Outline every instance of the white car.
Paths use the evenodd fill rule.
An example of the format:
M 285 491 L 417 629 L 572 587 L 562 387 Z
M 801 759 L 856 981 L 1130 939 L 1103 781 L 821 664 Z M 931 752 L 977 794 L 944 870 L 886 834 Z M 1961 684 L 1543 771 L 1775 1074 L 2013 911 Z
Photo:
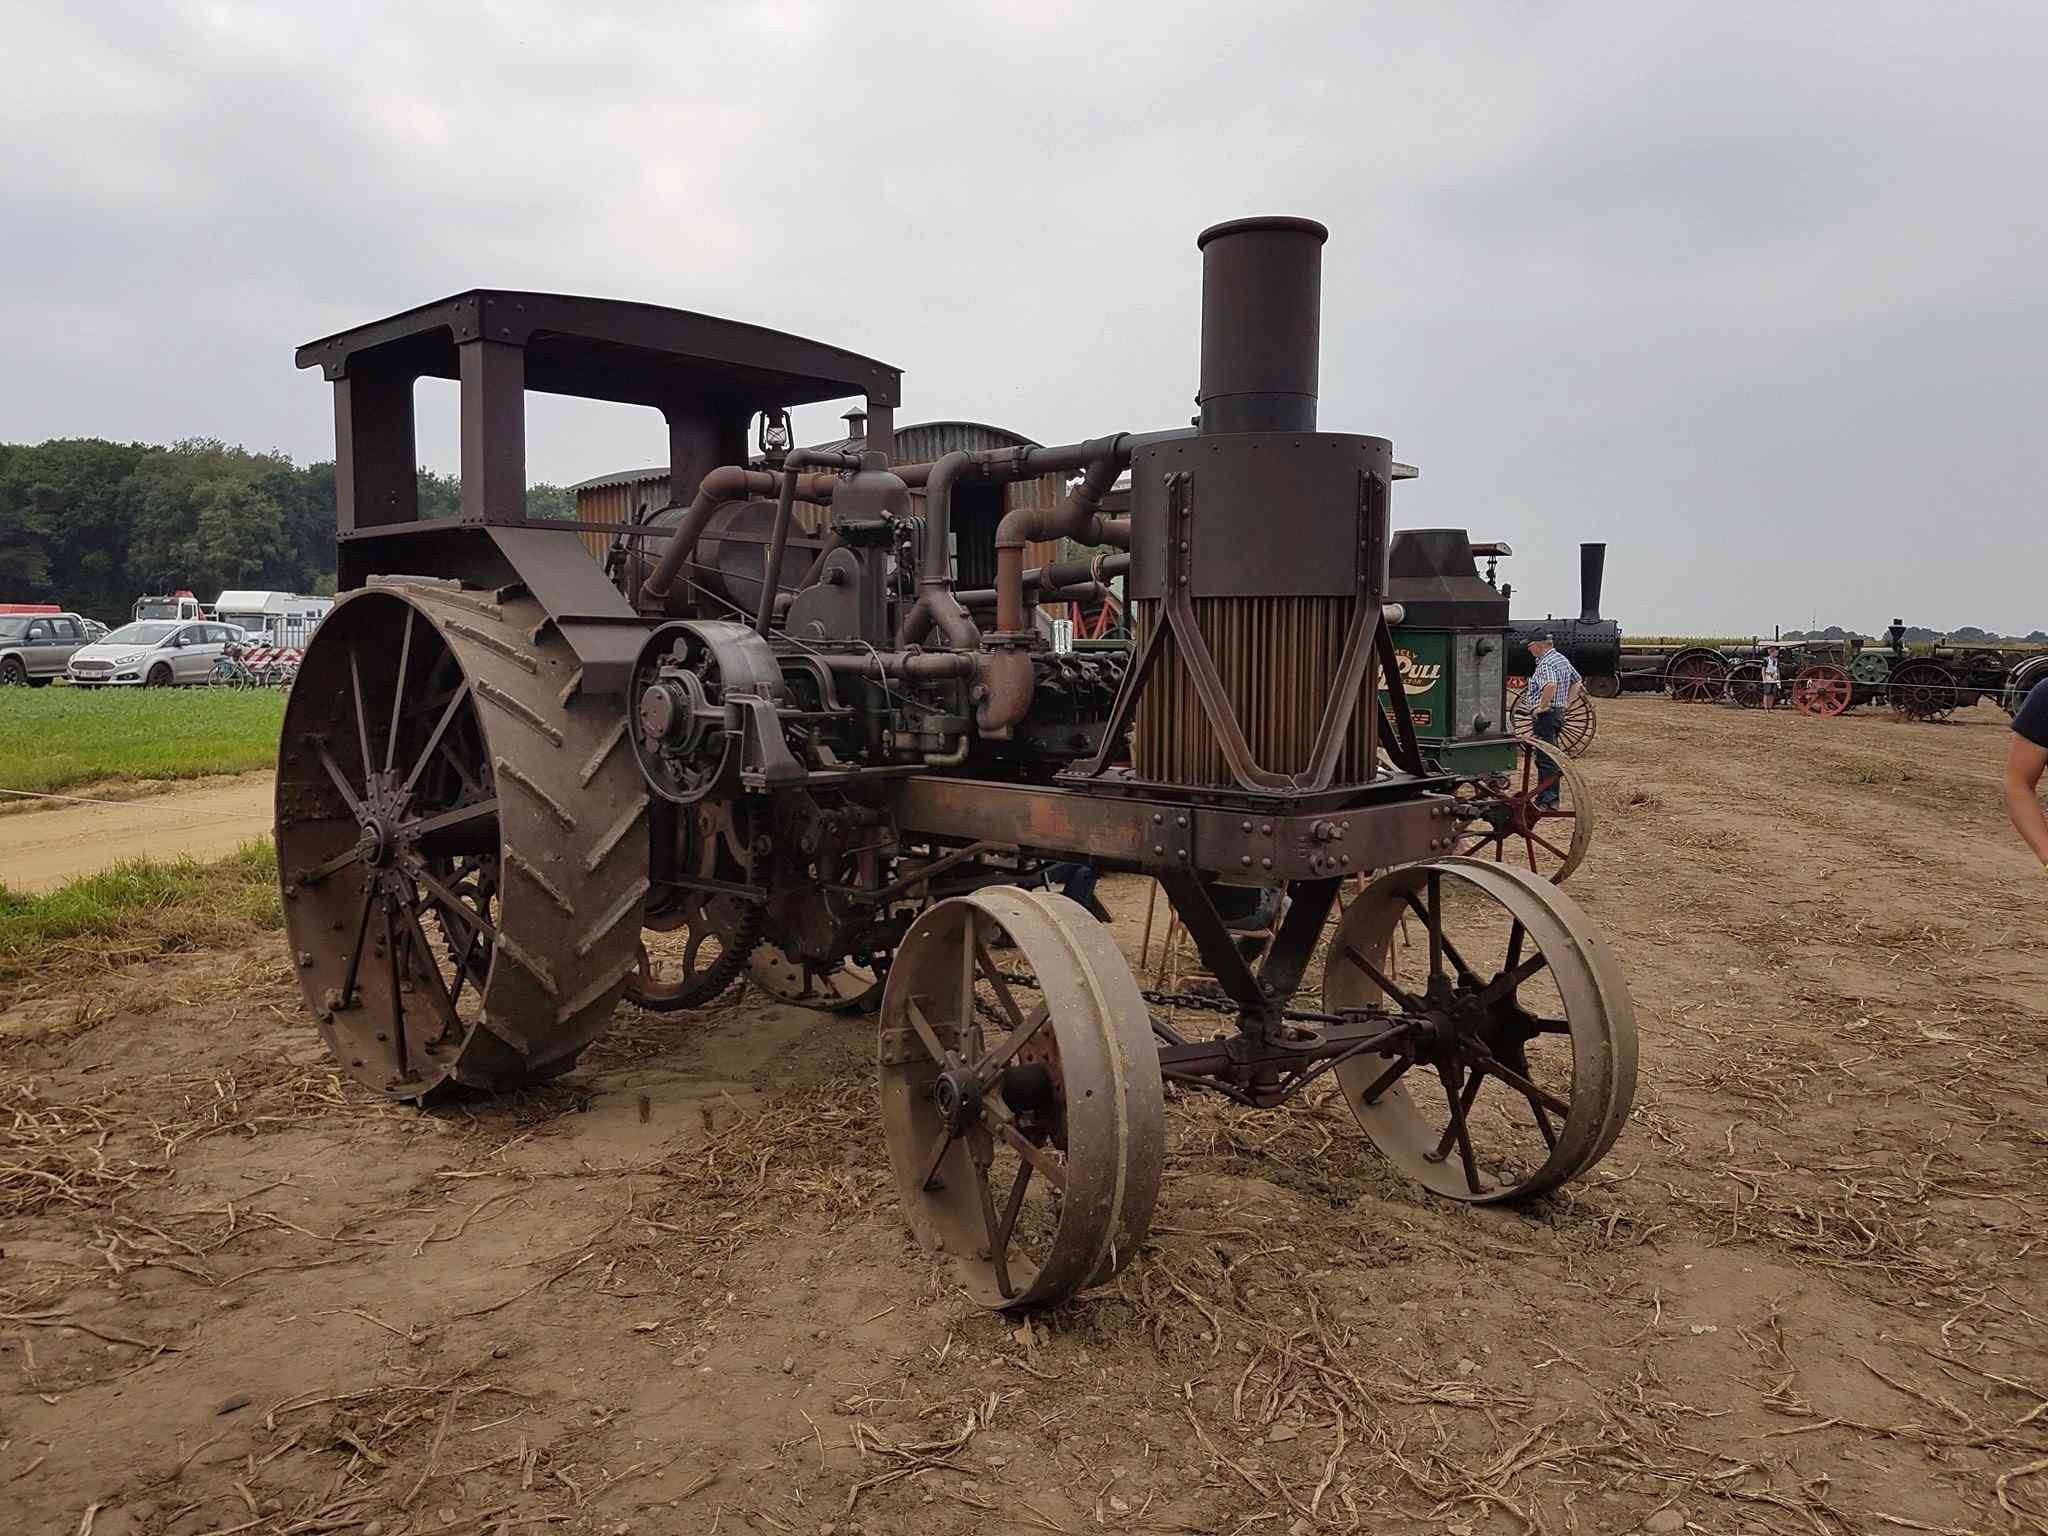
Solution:
M 81 686 L 165 686 L 208 683 L 225 645 L 241 633 L 233 626 L 215 622 L 181 622 L 173 620 L 143 620 L 130 623 L 74 653 L 65 674 L 71 684 Z

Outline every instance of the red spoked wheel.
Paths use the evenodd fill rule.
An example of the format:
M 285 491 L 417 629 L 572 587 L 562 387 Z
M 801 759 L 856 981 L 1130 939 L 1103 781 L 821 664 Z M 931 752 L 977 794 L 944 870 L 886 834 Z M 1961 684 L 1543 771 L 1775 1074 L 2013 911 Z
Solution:
M 1828 718 L 1840 715 L 1849 708 L 1853 697 L 1853 685 L 1849 673 L 1828 663 L 1804 668 L 1792 682 L 1792 702 L 1799 711 L 1812 716 Z
M 1593 837 L 1593 809 L 1585 780 L 1573 764 L 1546 743 L 1526 738 L 1519 742 L 1516 768 L 1498 778 L 1473 781 L 1459 790 L 1461 818 L 1458 852 L 1469 857 L 1519 865 L 1553 884 L 1563 884 L 1583 861 Z

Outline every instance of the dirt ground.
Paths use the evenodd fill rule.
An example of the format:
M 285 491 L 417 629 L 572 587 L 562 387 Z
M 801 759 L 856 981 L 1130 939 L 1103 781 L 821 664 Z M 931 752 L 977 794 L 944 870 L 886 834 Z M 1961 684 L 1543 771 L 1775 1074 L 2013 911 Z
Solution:
M 707 1013 L 661 1019 L 628 1011 L 573 1076 L 541 1093 L 417 1109 L 376 1104 L 329 1072 L 279 943 L 41 980 L 34 1009 L 0 1017 L 0 1529 L 74 1536 L 219 1532 L 1244 1532 L 2048 1532 L 2048 971 L 2038 870 L 2005 829 L 1995 791 L 2003 721 L 1986 709 L 1935 727 L 1865 713 L 1825 722 L 1639 699 L 1603 703 L 1590 774 L 1603 821 L 1573 889 L 1623 957 L 1641 1019 L 1643 1077 L 1629 1128 L 1593 1176 L 1530 1208 L 1469 1210 L 1392 1176 L 1333 1099 L 1264 1114 L 1183 1096 L 1169 1103 L 1169 1172 L 1149 1247 L 1115 1284 L 1021 1326 L 971 1306 L 903 1228 L 876 1124 L 872 1024 L 811 1017 L 744 994 Z M 1107 888 L 1133 954 L 1144 885 Z
M 248 841 L 269 835 L 274 817 L 274 774 L 267 771 L 159 785 L 89 786 L 68 797 L 0 803 L 0 878 L 12 889 L 25 892 L 44 891 L 127 858 L 192 856 L 203 860 L 224 856 Z

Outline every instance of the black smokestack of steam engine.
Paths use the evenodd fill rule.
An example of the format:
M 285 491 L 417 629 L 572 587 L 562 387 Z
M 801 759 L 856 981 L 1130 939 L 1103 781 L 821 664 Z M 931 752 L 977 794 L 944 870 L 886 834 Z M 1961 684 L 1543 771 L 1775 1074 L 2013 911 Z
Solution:
M 1581 543 L 1581 573 L 1582 607 L 1580 622 L 1586 624 L 1597 623 L 1600 619 L 1600 609 L 1607 545 L 1603 543 Z
M 1613 697 L 1621 691 L 1621 630 L 1617 621 L 1600 617 L 1607 544 L 1581 543 L 1581 614 L 1575 619 L 1548 615 L 1541 619 L 1517 617 L 1509 620 L 1506 669 L 1511 676 L 1526 676 L 1535 662 L 1528 641 L 1547 633 L 1585 679 L 1588 692 L 1599 698 Z
M 1204 230 L 1196 242 L 1204 257 L 1201 326 L 1200 429 L 1204 434 L 1264 431 L 1309 432 L 1316 430 L 1319 362 L 1321 253 L 1329 232 L 1320 222 L 1294 217 L 1253 217 L 1221 223 Z

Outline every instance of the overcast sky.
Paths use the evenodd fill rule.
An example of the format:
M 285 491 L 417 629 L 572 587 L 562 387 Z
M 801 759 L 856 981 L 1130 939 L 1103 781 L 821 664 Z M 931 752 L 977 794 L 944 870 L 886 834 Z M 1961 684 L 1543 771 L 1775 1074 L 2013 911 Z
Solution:
M 529 287 L 641 299 L 768 324 L 874 355 L 906 370 L 903 421 L 964 416 L 1052 441 L 1183 423 L 1196 381 L 1199 228 L 1247 213 L 1306 214 L 1327 223 L 1321 425 L 1387 436 L 1424 477 L 1396 491 L 1395 526 L 1458 525 L 1514 544 L 1518 611 L 1576 611 L 1578 540 L 1612 542 L 1605 609 L 1637 632 L 1749 631 L 1819 622 L 2048 627 L 2048 239 L 2048 9 L 2035 4 L 1149 4 L 653 3 L 332 5 L 33 3 L 0 3 L 12 63 L 0 113 L 0 440 L 214 436 L 307 459 L 332 456 L 328 387 L 291 367 L 296 343 L 471 286 Z M 530 409 L 532 477 L 562 482 L 667 457 L 658 416 L 542 398 Z M 428 408 L 422 457 L 455 468 L 453 415 Z M 834 436 L 836 407 L 799 417 L 803 437 Z

